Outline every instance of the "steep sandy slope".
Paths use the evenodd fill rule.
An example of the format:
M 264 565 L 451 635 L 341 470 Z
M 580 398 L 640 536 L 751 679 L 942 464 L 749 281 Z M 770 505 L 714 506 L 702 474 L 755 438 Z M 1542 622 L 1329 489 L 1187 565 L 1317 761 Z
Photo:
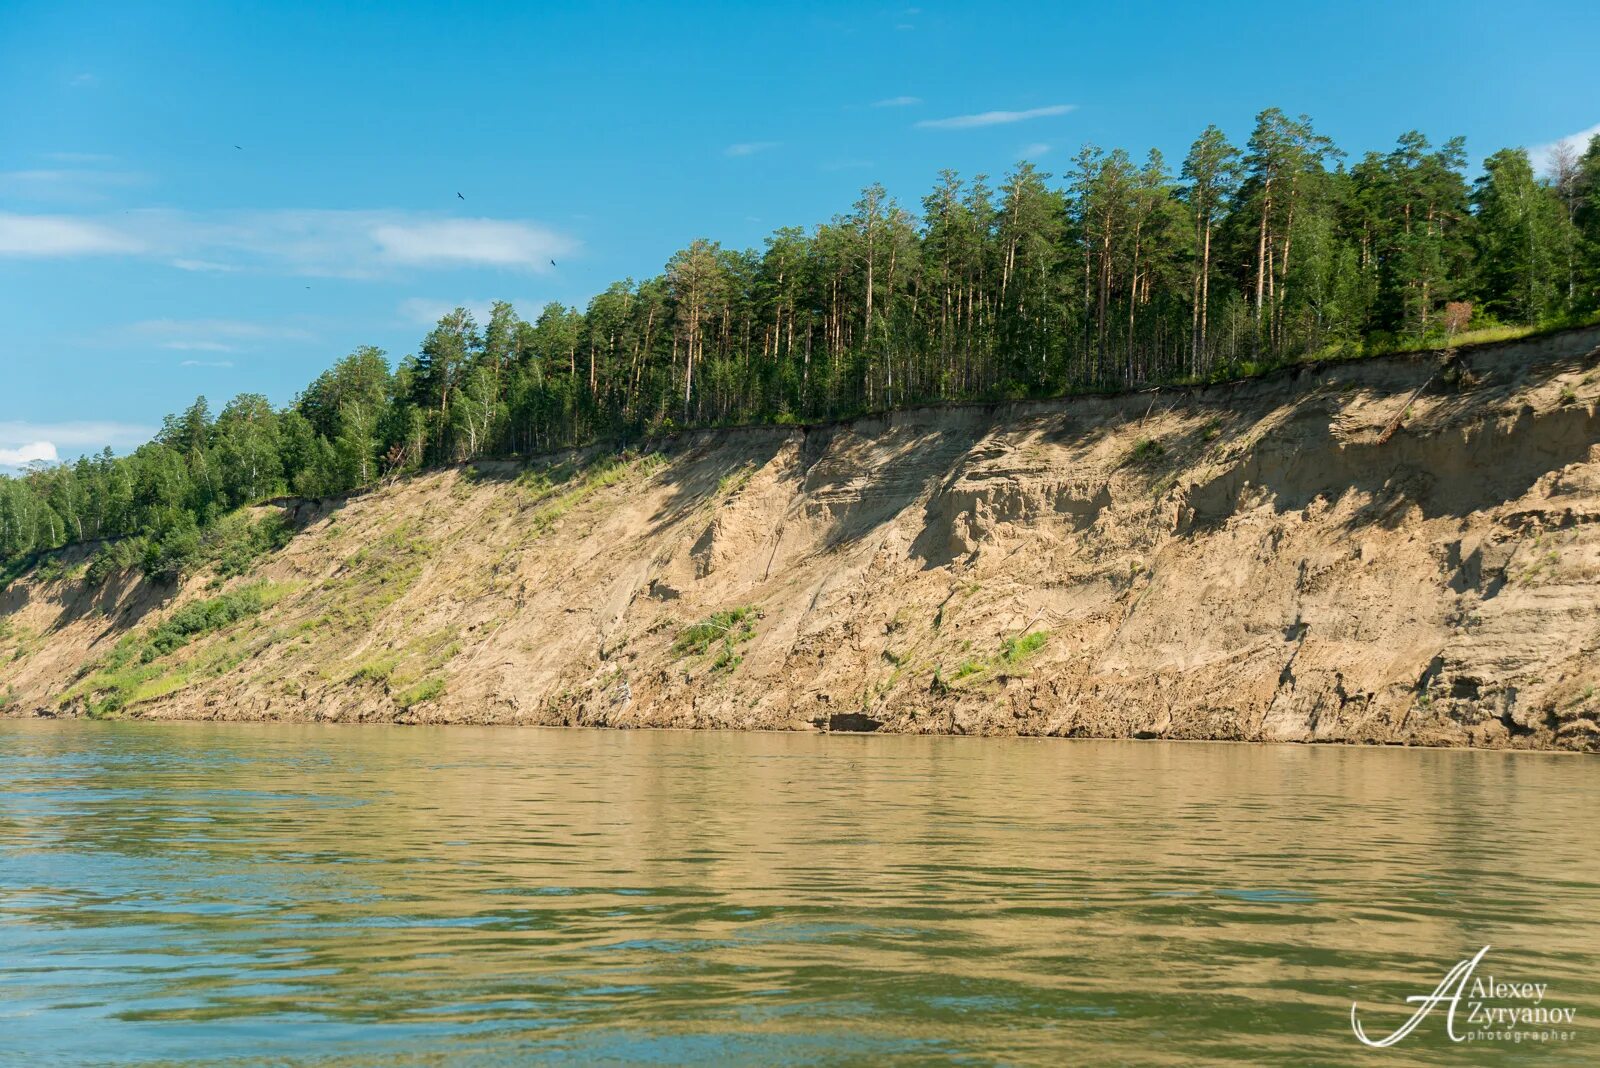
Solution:
M 131 685 L 118 666 L 172 612 L 220 593 L 206 574 L 171 592 L 128 577 L 92 592 L 73 581 L 22 580 L 1 596 L 0 687 L 14 713 L 81 714 L 122 684 L 128 715 L 959 732 L 1600 748 L 1600 372 L 1600 329 L 1468 352 L 1449 366 L 1436 355 L 1308 369 L 1240 385 L 1038 403 L 916 410 L 819 428 L 711 431 L 655 444 L 620 462 L 599 452 L 429 474 L 346 501 L 295 507 L 302 530 L 286 548 L 224 586 L 265 597 L 266 609 L 151 658 Z

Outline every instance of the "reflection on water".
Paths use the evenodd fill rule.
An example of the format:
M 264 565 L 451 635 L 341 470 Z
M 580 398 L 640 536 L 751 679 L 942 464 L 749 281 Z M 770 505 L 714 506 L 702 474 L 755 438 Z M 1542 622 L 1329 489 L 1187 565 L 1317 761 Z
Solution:
M 1423 1063 L 1593 1063 L 1600 1015 L 1599 764 L 1565 756 L 1277 746 L 537 730 L 0 722 L 0 1061 L 36 1064 L 220 1061 L 334 1064 L 759 1062 L 764 1063 Z M 1579 1007 L 1578 1037 L 1559 1046 L 1451 1047 L 1437 1014 L 1401 1045 L 1378 1054 L 1355 1045 L 1347 1014 L 1359 999 L 1370 1031 L 1385 1035 L 1450 965 L 1488 943 L 1495 976 L 1549 983 L 1549 1000 Z

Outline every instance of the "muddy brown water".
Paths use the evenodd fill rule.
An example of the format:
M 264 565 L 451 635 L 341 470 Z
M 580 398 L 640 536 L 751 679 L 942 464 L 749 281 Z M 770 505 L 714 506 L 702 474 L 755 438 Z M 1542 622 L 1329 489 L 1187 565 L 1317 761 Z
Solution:
M 1543 754 L 1294 746 L 716 733 L 0 721 L 0 1062 L 24 1064 L 795 1064 L 1594 1063 L 1600 1060 L 1600 766 L 1591 758 Z M 1443 1006 L 1388 1050 L 1363 1049 L 1350 1029 L 1352 1001 L 1370 1038 L 1389 1035 L 1452 966 L 1488 945 L 1476 978 L 1546 984 L 1540 1005 L 1575 1010 L 1567 1038 L 1449 1040 Z M 1473 1034 L 1464 998 L 1454 1028 Z

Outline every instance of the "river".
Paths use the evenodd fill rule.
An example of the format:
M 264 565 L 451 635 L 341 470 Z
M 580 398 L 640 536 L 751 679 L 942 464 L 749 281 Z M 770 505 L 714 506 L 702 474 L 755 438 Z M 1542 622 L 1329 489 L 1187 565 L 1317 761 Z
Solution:
M 1600 766 L 1592 758 L 1522 753 L 1222 744 L 519 729 L 0 721 L 0 1062 L 26 1064 L 792 1064 L 1594 1063 L 1600 1056 Z M 1577 1009 L 1572 1038 L 1450 1043 L 1442 1008 L 1388 1051 L 1364 1050 L 1351 1031 L 1353 1001 L 1371 1038 L 1391 1033 L 1451 966 L 1489 944 L 1481 975 L 1547 984 L 1543 1003 Z

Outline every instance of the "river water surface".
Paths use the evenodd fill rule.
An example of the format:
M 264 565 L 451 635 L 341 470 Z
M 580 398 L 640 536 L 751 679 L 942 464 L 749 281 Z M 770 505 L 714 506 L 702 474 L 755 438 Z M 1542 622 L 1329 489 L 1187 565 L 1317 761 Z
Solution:
M 372 1064 L 673 1063 L 1583 1064 L 1600 1062 L 1600 767 L 1590 758 L 1534 754 L 1209 744 L 508 729 L 0 721 L 0 1061 L 9 1064 Z M 1389 1034 L 1454 963 L 1487 946 L 1481 974 L 1548 984 L 1544 1004 L 1576 1007 L 1575 1035 L 1563 1041 L 1450 1043 L 1442 1009 L 1390 1050 L 1364 1050 L 1350 1031 L 1352 1001 L 1372 1037 Z

